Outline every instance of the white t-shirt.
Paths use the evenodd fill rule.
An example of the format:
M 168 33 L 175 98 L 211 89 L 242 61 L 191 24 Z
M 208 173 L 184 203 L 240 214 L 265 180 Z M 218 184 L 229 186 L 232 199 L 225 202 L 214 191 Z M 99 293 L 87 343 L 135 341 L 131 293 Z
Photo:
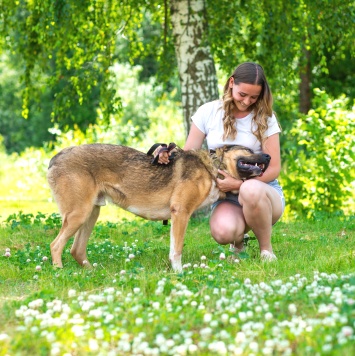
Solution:
M 253 133 L 256 127 L 255 123 L 252 122 L 253 112 L 252 112 L 243 118 L 236 119 L 237 137 L 233 140 L 229 139 L 229 138 L 223 141 L 223 132 L 224 134 L 223 121 L 224 111 L 222 107 L 222 100 L 216 100 L 200 106 L 196 112 L 192 117 L 192 120 L 199 130 L 205 134 L 207 142 L 208 148 L 214 150 L 225 145 L 241 145 L 250 148 L 256 153 L 262 153 L 261 143 Z M 274 114 L 268 118 L 268 128 L 265 134 L 268 137 L 281 131 L 276 118 Z

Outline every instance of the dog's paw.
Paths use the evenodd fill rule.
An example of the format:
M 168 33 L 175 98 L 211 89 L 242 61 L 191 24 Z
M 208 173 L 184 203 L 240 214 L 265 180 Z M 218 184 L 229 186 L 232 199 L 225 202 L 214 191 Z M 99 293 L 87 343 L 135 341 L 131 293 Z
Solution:
M 182 270 L 181 256 L 177 256 L 179 257 L 170 258 L 173 271 L 177 273 L 181 273 L 183 269 Z

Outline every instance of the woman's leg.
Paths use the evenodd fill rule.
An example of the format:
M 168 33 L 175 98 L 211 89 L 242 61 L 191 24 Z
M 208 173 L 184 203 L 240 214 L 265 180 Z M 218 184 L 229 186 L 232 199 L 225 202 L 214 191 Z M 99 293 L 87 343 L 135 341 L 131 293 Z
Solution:
M 243 243 L 244 233 L 247 228 L 245 220 L 243 214 L 242 207 L 236 205 L 227 201 L 223 201 L 216 206 L 213 211 L 211 215 L 210 222 L 210 228 L 212 236 L 218 243 L 223 245 L 228 244 L 233 244 L 237 249 L 241 249 L 243 247 Z
M 272 253 L 271 236 L 272 225 L 282 216 L 282 203 L 279 195 L 276 190 L 267 184 L 254 179 L 246 181 L 241 185 L 239 193 L 239 202 L 242 206 L 243 211 L 243 215 L 247 225 L 252 229 L 257 238 L 259 243 L 260 251 L 268 251 Z

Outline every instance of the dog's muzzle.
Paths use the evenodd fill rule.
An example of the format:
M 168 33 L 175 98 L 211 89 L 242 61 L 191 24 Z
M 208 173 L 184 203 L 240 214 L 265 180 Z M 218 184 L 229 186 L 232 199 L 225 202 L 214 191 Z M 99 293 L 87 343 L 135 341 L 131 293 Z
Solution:
M 238 159 L 237 163 L 238 171 L 248 173 L 251 175 L 255 176 L 259 176 L 263 174 L 268 167 L 271 159 L 271 156 L 267 154 L 262 154 L 257 158 L 259 159 L 254 159 L 250 157 L 242 157 Z

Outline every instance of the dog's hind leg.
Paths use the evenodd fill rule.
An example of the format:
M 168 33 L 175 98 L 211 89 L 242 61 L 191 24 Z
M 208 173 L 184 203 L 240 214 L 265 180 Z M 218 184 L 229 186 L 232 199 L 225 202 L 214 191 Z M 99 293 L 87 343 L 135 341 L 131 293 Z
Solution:
M 92 231 L 95 225 L 100 213 L 100 206 L 94 205 L 93 209 L 88 219 L 84 222 L 75 235 L 74 242 L 71 249 L 71 254 L 78 263 L 83 266 L 86 267 L 90 266 L 87 256 L 86 249 L 89 238 Z

